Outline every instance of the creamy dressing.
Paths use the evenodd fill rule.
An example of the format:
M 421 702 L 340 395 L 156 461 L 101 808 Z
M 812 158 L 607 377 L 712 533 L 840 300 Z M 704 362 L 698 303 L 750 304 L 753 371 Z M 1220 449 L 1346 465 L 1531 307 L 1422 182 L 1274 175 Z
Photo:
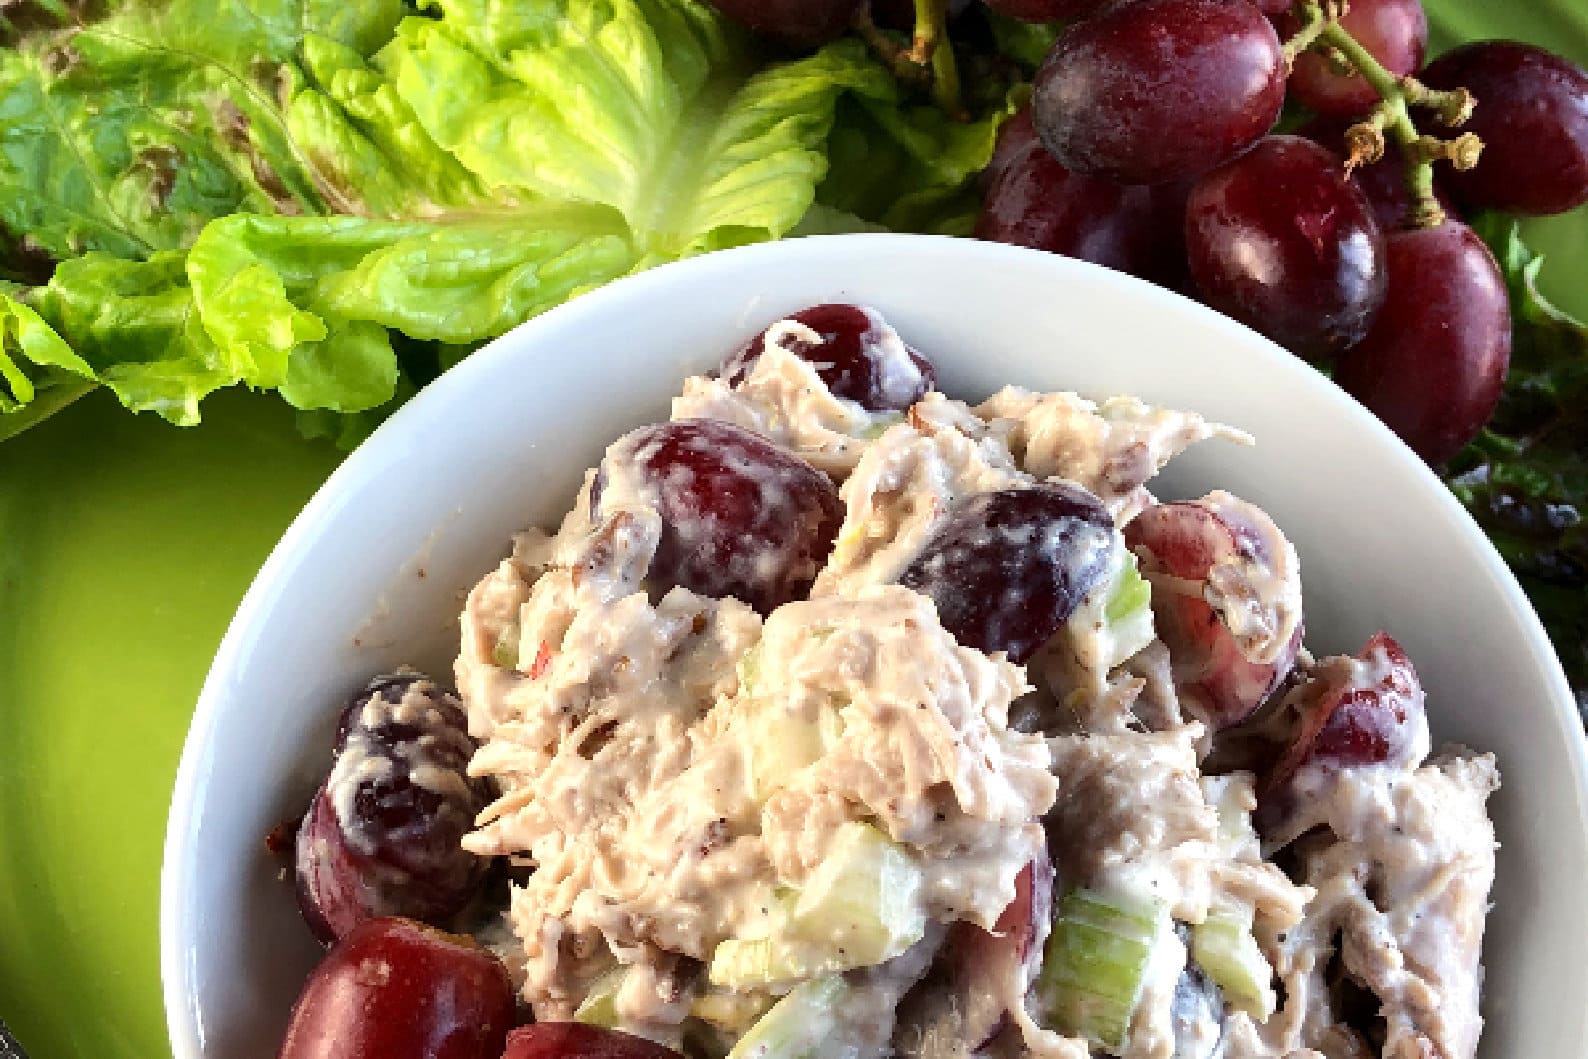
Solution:
M 1007 387 L 976 408 L 931 392 L 902 414 L 870 412 L 831 393 L 813 366 L 792 352 L 817 338 L 799 323 L 782 321 L 740 381 L 692 377 L 673 404 L 673 419 L 710 418 L 740 425 L 794 451 L 841 482 L 844 521 L 810 596 L 761 617 L 734 599 L 711 600 L 677 587 L 654 600 L 644 584 L 662 527 L 629 452 L 609 461 L 593 517 L 594 471 L 556 535 L 526 530 L 502 564 L 471 591 L 464 611 L 457 680 L 479 748 L 469 773 L 493 778 L 502 796 L 479 816 L 466 848 L 529 867 L 491 941 L 540 1019 L 569 1019 L 597 980 L 628 967 L 614 1001 L 622 1027 L 676 1047 L 717 945 L 775 934 L 786 902 L 828 858 L 839 830 L 858 819 L 885 833 L 918 872 L 927 935 L 891 961 L 847 973 L 828 1055 L 890 1055 L 896 1012 L 942 952 L 945 928 L 962 919 L 990 930 L 1015 893 L 1015 877 L 1032 859 L 1052 855 L 1058 883 L 1157 897 L 1180 925 L 1201 924 L 1212 910 L 1250 917 L 1258 946 L 1284 986 L 1285 1002 L 1265 1023 L 1185 989 L 1185 925 L 1154 951 L 1123 1057 L 1328 1057 L 1366 1054 L 1331 1006 L 1325 976 L 1339 934 L 1344 969 L 1382 998 L 1393 1055 L 1471 1056 L 1477 1040 L 1481 933 L 1493 868 L 1493 832 L 1483 802 L 1497 781 L 1492 758 L 1453 752 L 1420 769 L 1427 730 L 1414 736 L 1410 758 L 1380 768 L 1298 774 L 1302 805 L 1281 841 L 1318 829 L 1299 845 L 1300 883 L 1266 860 L 1250 821 L 1258 799 L 1252 774 L 1202 775 L 1210 734 L 1181 704 L 1167 648 L 1156 641 L 1111 672 L 1098 661 L 1115 653 L 1105 634 L 1040 651 L 1028 669 L 954 643 L 927 598 L 895 584 L 959 499 L 1057 478 L 1098 494 L 1120 526 L 1154 501 L 1144 485 L 1172 456 L 1209 437 L 1250 443 L 1243 433 L 1124 397 L 1103 402 Z M 1195 587 L 1155 579 L 1154 591 L 1196 591 L 1220 614 L 1248 661 L 1274 661 L 1299 634 L 1300 585 L 1294 552 L 1261 511 L 1221 492 L 1204 500 L 1239 528 L 1237 554 Z M 1036 960 L 992 959 L 978 987 L 1005 1010 L 993 1052 L 1084 1059 L 1094 1050 L 1037 1023 L 1029 995 Z M 903 341 L 884 324 L 884 391 L 914 392 L 922 378 Z M 341 783 L 384 766 L 374 755 L 352 756 Z M 1009 725 L 1015 702 L 1048 732 L 1026 735 Z M 773 997 L 741 993 L 751 1017 Z M 1369 656 L 1362 679 L 1388 660 Z M 733 1004 L 716 985 L 706 999 Z
M 672 403 L 672 420 L 704 418 L 727 422 L 748 429 L 792 450 L 818 468 L 840 478 L 851 470 L 871 437 L 901 417 L 896 413 L 870 412 L 855 402 L 833 395 L 810 363 L 771 340 L 739 385 L 730 386 L 720 378 L 697 376 L 687 379 L 682 392 Z M 904 356 L 918 384 L 920 371 Z M 794 321 L 785 321 L 788 326 L 804 328 Z M 900 372 L 894 369 L 887 377 L 896 378 Z
M 1121 526 L 1154 501 L 1144 484 L 1174 457 L 1197 442 L 1217 438 L 1252 445 L 1252 438 L 1244 432 L 1209 422 L 1196 413 L 1152 407 L 1131 396 L 1115 396 L 1099 405 L 1072 392 L 1038 393 L 1008 385 L 974 409 L 1006 442 L 1024 470 L 1038 479 L 1057 477 L 1077 482 L 1100 498 Z

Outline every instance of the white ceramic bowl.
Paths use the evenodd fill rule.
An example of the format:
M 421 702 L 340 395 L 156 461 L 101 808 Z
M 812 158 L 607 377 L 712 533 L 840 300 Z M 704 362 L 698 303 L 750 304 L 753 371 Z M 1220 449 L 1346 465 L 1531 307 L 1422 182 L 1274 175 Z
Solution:
M 704 370 L 776 315 L 827 299 L 873 304 L 938 365 L 944 391 L 976 400 L 1004 383 L 1106 396 L 1122 392 L 1197 411 L 1256 434 L 1256 449 L 1208 442 L 1174 463 L 1159 493 L 1185 496 L 1222 486 L 1265 507 L 1294 542 L 1302 560 L 1309 643 L 1317 651 L 1355 651 L 1374 630 L 1387 628 L 1405 644 L 1425 683 L 1435 736 L 1497 752 L 1506 783 L 1491 803 L 1503 845 L 1487 944 L 1485 1056 L 1560 1059 L 1588 1054 L 1588 782 L 1582 732 L 1560 667 L 1525 598 L 1479 530 L 1424 465 L 1375 420 L 1306 365 L 1244 328 L 1187 300 L 1103 268 L 1008 246 L 926 237 L 857 234 L 755 246 L 668 266 L 595 292 L 527 324 L 468 359 L 394 416 L 333 475 L 284 536 L 246 595 L 208 675 L 187 740 L 173 798 L 162 877 L 162 978 L 175 1057 L 273 1055 L 291 1004 L 318 951 L 260 842 L 267 829 L 302 806 L 328 766 L 333 719 L 344 696 L 372 673 L 408 662 L 449 677 L 461 594 L 504 554 L 510 533 L 530 524 L 555 524 L 608 442 L 635 425 L 663 418 L 684 374 Z

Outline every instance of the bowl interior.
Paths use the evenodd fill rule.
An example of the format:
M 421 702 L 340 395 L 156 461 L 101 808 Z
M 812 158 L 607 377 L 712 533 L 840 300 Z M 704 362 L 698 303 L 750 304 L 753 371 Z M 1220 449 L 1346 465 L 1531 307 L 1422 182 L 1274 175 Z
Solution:
M 1473 523 L 1408 449 L 1318 374 L 1253 333 L 1191 302 L 1116 273 L 1052 255 L 965 240 L 867 234 L 800 240 L 710 255 L 614 284 L 529 323 L 465 362 L 400 411 L 339 469 L 286 534 L 244 600 L 206 682 L 184 752 L 169 823 L 162 887 L 162 972 L 175 1056 L 273 1055 L 292 1002 L 318 952 L 260 839 L 273 824 L 299 814 L 329 764 L 332 723 L 343 696 L 374 672 L 407 662 L 449 678 L 462 593 L 505 553 L 509 534 L 529 524 L 555 525 L 607 443 L 631 427 L 664 417 L 684 374 L 704 370 L 771 318 L 821 300 L 854 300 L 874 305 L 939 366 L 942 390 L 974 401 L 1006 383 L 1105 397 L 1119 392 L 1198 411 L 1256 434 L 1257 448 L 1207 442 L 1174 463 L 1157 492 L 1180 497 L 1223 487 L 1266 508 L 1296 545 L 1302 562 L 1309 646 L 1316 652 L 1354 651 L 1380 627 L 1403 641 L 1426 684 L 1435 737 L 1497 752 L 1506 784 L 1491 803 L 1503 846 L 1487 947 L 1485 1056 L 1577 1057 L 1588 1042 L 1588 967 L 1580 948 L 1588 933 L 1588 793 L 1581 731 L 1560 669 L 1520 591 Z

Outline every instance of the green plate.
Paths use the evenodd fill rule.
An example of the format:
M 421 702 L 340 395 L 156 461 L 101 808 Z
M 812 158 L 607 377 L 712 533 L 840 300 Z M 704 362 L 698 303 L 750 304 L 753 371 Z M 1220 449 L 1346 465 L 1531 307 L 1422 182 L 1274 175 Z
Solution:
M 106 394 L 95 394 L 0 449 L 0 806 L 0 1016 L 36 1058 L 146 1059 L 168 1053 L 158 979 L 158 880 L 167 803 L 190 711 L 217 643 L 250 579 L 283 529 L 339 459 L 327 446 L 298 441 L 286 409 L 273 399 L 228 393 L 205 405 L 206 424 L 186 432 L 118 410 Z M 1488 0 L 1427 0 L 1436 23 L 1436 48 L 1457 40 L 1507 36 L 1544 44 L 1588 65 L 1588 6 L 1578 0 L 1501 4 Z M 1546 271 L 1555 297 L 1588 314 L 1588 211 L 1534 225 L 1536 243 L 1557 258 Z

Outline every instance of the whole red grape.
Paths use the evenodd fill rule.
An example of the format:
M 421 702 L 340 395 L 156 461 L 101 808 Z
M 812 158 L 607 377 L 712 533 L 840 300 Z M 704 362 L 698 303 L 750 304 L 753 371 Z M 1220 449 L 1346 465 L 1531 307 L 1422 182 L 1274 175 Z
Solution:
M 1477 108 L 1462 130 L 1476 134 L 1486 145 L 1475 169 L 1448 173 L 1449 188 L 1459 201 L 1471 207 L 1534 215 L 1558 214 L 1588 201 L 1588 72 L 1568 60 L 1531 45 L 1492 40 L 1459 47 L 1431 63 L 1420 78 L 1428 86 L 1441 89 L 1468 88 L 1477 98 Z
M 710 420 L 683 420 L 639 428 L 612 444 L 590 492 L 593 512 L 598 521 L 612 504 L 609 485 L 621 475 L 626 496 L 652 507 L 661 515 L 662 531 L 648 574 L 658 591 L 678 585 L 712 598 L 733 596 L 763 613 L 806 594 L 831 548 L 845 511 L 831 480 L 798 456 L 741 427 Z
M 1036 78 L 1033 100 L 1034 123 L 1044 144 L 1069 172 L 1130 183 L 1156 183 L 1195 177 L 1243 152 L 1267 132 L 1279 115 L 1285 93 L 1285 66 L 1278 36 L 1269 21 L 1251 4 L 1209 0 L 1137 0 L 1118 4 L 1063 31 Z
M 490 798 L 485 781 L 468 777 L 466 769 L 475 744 L 468 734 L 466 714 L 457 698 L 418 673 L 402 672 L 373 678 L 343 709 L 332 769 L 299 828 L 296 841 L 296 878 L 300 907 L 314 934 L 328 942 L 346 934 L 360 922 L 381 916 L 404 916 L 440 925 L 461 910 L 479 889 L 489 862 L 463 849 L 460 842 Z
M 1288 135 L 1266 137 L 1253 150 L 1203 177 L 1193 188 L 1186 210 L 1186 243 L 1192 277 L 1208 304 L 1257 330 L 1302 356 L 1334 353 L 1363 338 L 1385 296 L 1384 239 L 1367 198 L 1345 172 L 1342 159 L 1310 140 Z
M 1013 662 L 1024 663 L 1058 631 L 1104 574 L 1115 531 L 1111 517 L 1099 501 L 1078 485 L 1046 483 L 974 495 L 957 503 L 917 557 L 900 576 L 899 582 L 934 599 L 943 625 L 960 644 L 988 652 L 1005 651 Z
M 1415 73 L 1422 65 L 1427 43 L 1428 25 L 1420 0 L 1352 0 L 1339 24 L 1393 75 L 1400 77 Z M 1318 114 L 1346 117 L 1365 115 L 1380 100 L 1375 90 L 1358 73 L 1337 74 L 1325 56 L 1313 50 L 1298 56 L 1289 80 L 1295 99 Z M 1300 27 L 1299 19 L 1289 16 L 1278 21 L 1281 36 L 1289 37 Z
M 934 367 L 917 352 L 905 345 L 877 311 L 853 304 L 833 303 L 811 306 L 788 317 L 810 329 L 818 338 L 813 342 L 787 332 L 781 336 L 782 347 L 814 365 L 818 374 L 836 396 L 849 399 L 872 411 L 904 411 L 934 387 L 936 379 Z M 769 332 L 765 330 L 733 353 L 721 367 L 721 375 L 731 386 L 742 381 L 764 349 Z
M 1511 332 L 1508 295 L 1499 268 L 1486 246 L 1467 225 L 1448 220 L 1437 228 L 1397 232 L 1387 238 L 1387 298 L 1365 339 L 1339 357 L 1334 379 L 1386 423 L 1431 465 L 1438 466 L 1459 451 L 1486 424 L 1500 396 L 1509 363 Z
M 467 937 L 451 935 L 403 918 L 378 918 L 361 923 L 337 943 L 311 973 L 293 1009 L 278 1059 L 499 1059 L 515 1015 L 514 993 L 507 971 L 495 956 Z
M 1179 185 L 1122 185 L 1109 180 L 1070 173 L 1037 141 L 1028 110 L 1022 110 L 1003 126 L 993 160 L 998 167 L 989 183 L 974 233 L 977 238 L 1040 249 L 1088 261 L 1150 279 L 1159 279 L 1173 271 L 1171 265 L 1183 257 L 1180 217 L 1166 212 L 1166 202 Z
M 813 48 L 839 38 L 848 28 L 861 4 L 861 0 L 709 0 L 715 7 L 730 19 L 771 40 L 794 48 Z

